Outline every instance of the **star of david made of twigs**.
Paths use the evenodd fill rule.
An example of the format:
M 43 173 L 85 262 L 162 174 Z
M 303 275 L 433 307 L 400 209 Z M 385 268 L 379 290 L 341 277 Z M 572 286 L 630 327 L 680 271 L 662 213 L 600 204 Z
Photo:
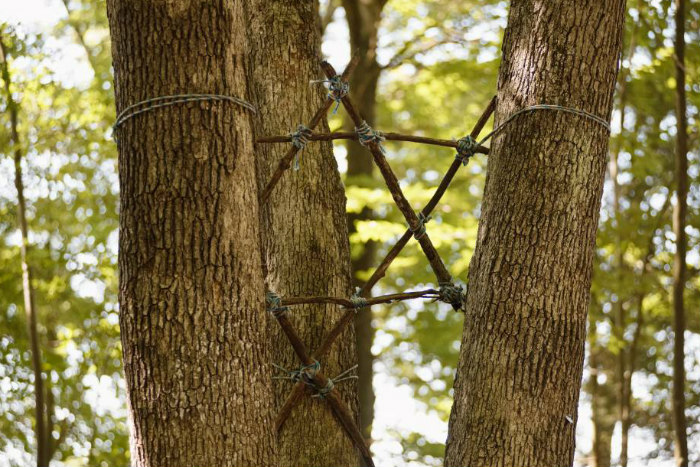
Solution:
M 452 181 L 461 164 L 466 165 L 470 157 L 476 153 L 488 154 L 488 149 L 476 143 L 476 139 L 495 109 L 495 98 L 493 98 L 469 135 L 457 141 L 442 140 L 416 136 L 376 132 L 361 118 L 349 96 L 348 78 L 357 63 L 357 56 L 353 58 L 340 76 L 328 62 L 322 62 L 321 67 L 327 78 L 329 93 L 323 104 L 312 118 L 307 127 L 301 125 L 292 135 L 267 137 L 256 140 L 260 143 L 292 142 L 292 146 L 281 160 L 261 196 L 261 203 L 266 203 L 279 180 L 306 143 L 313 141 L 341 139 L 356 139 L 370 151 L 398 208 L 410 226 L 389 252 L 362 288 L 352 297 L 299 297 L 281 298 L 269 291 L 267 295 L 268 309 L 277 320 L 303 366 L 290 374 L 290 379 L 296 382 L 276 419 L 276 432 L 280 431 L 295 405 L 301 400 L 307 387 L 311 387 L 317 395 L 328 403 L 335 417 L 359 451 L 367 466 L 374 466 L 370 452 L 348 408 L 334 388 L 333 380 L 324 375 L 317 360 L 327 353 L 335 340 L 352 321 L 359 309 L 385 303 L 418 298 L 431 298 L 450 303 L 456 311 L 461 309 L 464 296 L 461 287 L 454 285 L 451 277 L 426 231 L 425 223 Z M 418 214 L 414 211 L 402 192 L 398 180 L 386 159 L 381 144 L 383 140 L 406 141 L 456 148 L 457 155 L 427 205 Z M 385 274 L 387 269 L 412 237 L 417 239 L 437 278 L 440 290 L 433 289 L 373 297 L 368 296 L 372 288 Z M 313 356 L 307 349 L 286 314 L 287 307 L 311 303 L 327 303 L 341 305 L 346 311 L 327 334 Z M 341 103 L 354 123 L 356 132 L 312 133 L 313 129 L 319 124 L 334 102 Z

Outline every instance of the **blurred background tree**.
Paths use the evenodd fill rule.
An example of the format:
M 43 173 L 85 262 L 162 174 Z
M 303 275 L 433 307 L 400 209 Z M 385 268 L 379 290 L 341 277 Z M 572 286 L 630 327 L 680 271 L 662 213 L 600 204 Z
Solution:
M 109 47 L 104 4 L 88 1 L 59 4 L 63 18 L 47 31 L 37 31 L 14 24 L 2 23 L 0 33 L 7 47 L 6 64 L 11 81 L 8 85 L 19 114 L 17 119 L 30 245 L 27 261 L 32 270 L 41 357 L 49 459 L 75 463 L 77 458 L 87 465 L 128 465 L 128 458 L 116 295 L 117 184 L 115 147 L 108 135 L 114 112 Z M 4 446 L 2 460 L 10 465 L 31 465 L 35 452 L 34 381 L 24 312 L 20 266 L 20 240 L 17 221 L 17 193 L 13 184 L 3 184 L 0 190 L 0 347 L 3 353 L 0 362 L 0 439 Z M 12 133 L 8 94 L 0 96 L 0 144 L 2 180 L 14 180 Z M 71 60 L 79 64 L 71 80 L 69 74 L 58 72 Z M 80 58 L 65 57 L 73 52 Z M 64 48 L 75 43 L 78 48 Z
M 30 245 L 28 261 L 33 270 L 47 417 L 53 446 L 52 465 L 128 465 L 128 455 L 116 294 L 117 197 L 116 150 L 111 134 L 114 112 L 108 33 L 102 0 L 33 0 L 40 21 L 18 24 L 19 13 L 1 21 L 2 39 L 8 43 L 12 95 L 17 104 Z M 577 465 L 673 465 L 673 426 L 671 417 L 673 260 L 675 251 L 672 217 L 675 202 L 674 161 L 675 139 L 674 2 L 630 0 L 613 122 L 610 169 L 603 201 L 590 310 L 589 344 L 579 423 Z M 494 93 L 508 2 L 480 0 L 452 3 L 433 0 L 379 1 L 353 26 L 353 11 L 372 2 L 320 1 L 325 51 L 342 69 L 351 47 L 363 49 L 362 40 L 353 38 L 352 28 L 365 27 L 371 12 L 374 45 L 366 40 L 376 91 L 363 109 L 379 129 L 456 139 L 465 135 Z M 411 303 L 373 308 L 365 341 L 377 399 L 375 415 L 364 413 L 378 465 L 441 465 L 463 317 L 440 303 Z M 33 374 L 23 302 L 11 125 L 7 95 L 0 91 L 0 315 L 0 467 L 32 464 L 35 453 Z M 700 0 L 686 0 L 686 89 L 688 96 L 688 264 L 686 289 L 686 408 L 691 463 L 700 461 L 700 399 L 700 37 Z M 351 147 L 339 143 L 335 150 L 345 177 L 352 230 L 351 244 L 358 282 L 364 279 L 406 226 L 379 178 Z M 465 281 L 469 254 L 474 249 L 486 159 L 477 156 L 461 170 L 427 228 L 454 276 Z M 455 154 L 447 150 L 417 145 L 386 143 L 389 158 L 416 209 L 422 208 Z M 373 293 L 377 294 L 436 285 L 427 263 L 411 241 Z M 343 126 L 340 110 L 330 123 L 333 130 Z

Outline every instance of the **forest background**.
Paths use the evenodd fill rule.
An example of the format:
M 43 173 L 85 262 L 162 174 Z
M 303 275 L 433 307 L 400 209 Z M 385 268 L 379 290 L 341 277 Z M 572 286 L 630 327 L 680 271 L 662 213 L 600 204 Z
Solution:
M 19 107 L 18 129 L 21 151 L 35 291 L 53 466 L 128 466 L 128 440 L 118 321 L 117 270 L 118 185 L 116 148 L 111 128 L 114 117 L 110 44 L 104 3 L 99 0 L 0 0 L 0 33 L 7 52 L 11 94 Z M 577 434 L 576 466 L 619 464 L 623 434 L 622 408 L 629 411 L 629 465 L 672 465 L 670 402 L 672 339 L 672 268 L 675 243 L 672 226 L 676 118 L 674 112 L 673 2 L 666 0 L 630 1 L 613 117 L 609 168 L 601 210 L 589 320 L 589 335 Z M 508 2 L 484 0 L 449 2 L 411 0 L 366 2 L 377 19 L 377 30 L 358 30 L 339 0 L 320 2 L 324 54 L 340 70 L 349 59 L 351 33 L 374 36 L 363 54 L 378 90 L 367 102 L 376 113 L 375 128 L 447 139 L 464 136 L 494 93 Z M 373 385 L 364 384 L 363 397 L 376 398 L 371 429 L 375 461 L 381 465 L 441 465 L 463 317 L 441 304 L 401 304 L 374 308 L 370 331 L 360 334 L 372 352 L 361 357 L 374 370 Z M 23 308 L 14 155 L 5 81 L 0 96 L 0 417 L 0 467 L 30 465 L 34 450 L 33 373 Z M 688 280 L 686 291 L 686 397 L 691 463 L 700 461 L 700 142 L 700 0 L 686 3 L 686 59 L 689 143 Z M 367 278 L 367 268 L 405 231 L 405 224 L 376 173 L 348 173 L 348 149 L 341 142 L 334 149 L 347 188 L 349 216 L 354 222 L 351 245 L 357 276 Z M 464 279 L 475 240 L 485 172 L 485 157 L 476 157 L 459 174 L 430 224 L 431 236 L 454 276 Z M 448 149 L 387 143 L 387 153 L 408 198 L 420 205 L 425 204 L 452 157 Z M 433 286 L 429 265 L 411 242 L 380 285 L 383 293 Z M 342 126 L 341 111 L 329 119 L 332 130 Z M 620 389 L 631 380 L 632 395 L 627 401 Z

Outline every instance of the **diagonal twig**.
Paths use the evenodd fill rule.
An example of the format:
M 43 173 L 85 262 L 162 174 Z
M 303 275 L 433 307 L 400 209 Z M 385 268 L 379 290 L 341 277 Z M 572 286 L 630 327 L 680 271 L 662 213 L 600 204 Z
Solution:
M 386 159 L 379 144 L 375 139 L 367 142 L 366 146 L 371 153 L 377 166 L 378 166 L 388 188 L 391 193 L 395 203 L 404 216 L 412 232 L 419 232 L 423 223 L 405 197 L 401 189 L 397 178 Z M 443 262 L 428 235 L 424 232 L 416 237 L 437 278 L 439 283 L 451 283 L 452 279 Z M 341 101 L 348 114 L 357 128 L 361 127 L 364 121 L 356 110 L 347 93 Z M 336 75 L 335 70 L 330 63 L 323 61 L 321 67 L 329 79 Z M 451 304 L 455 309 L 459 309 L 461 305 L 456 303 Z
M 390 264 L 398 255 L 408 242 L 413 233 L 408 228 L 407 231 L 390 251 L 368 281 L 361 289 L 359 295 L 366 296 L 379 279 L 383 277 Z M 315 353 L 316 357 L 320 358 L 328 352 L 334 342 L 343 331 L 354 319 L 357 310 L 348 308 L 325 337 Z M 306 386 L 302 383 L 296 383 L 279 412 L 275 421 L 277 433 L 279 432 L 293 409 L 300 401 L 304 394 Z M 422 211 L 425 216 L 429 215 L 442 197 L 460 166 L 461 161 L 455 160 L 447 171 L 438 188 Z M 476 139 L 495 109 L 496 103 L 496 98 L 494 96 L 470 133 L 471 138 Z
M 374 272 L 370 278 L 361 289 L 360 295 L 364 296 L 368 294 L 376 283 L 385 275 L 387 269 L 393 261 L 400 253 L 412 236 L 411 230 L 407 229 L 406 231 L 388 253 Z M 440 184 L 431 198 L 421 212 L 426 217 L 430 215 L 443 196 L 462 163 L 460 160 L 455 159 L 443 178 Z M 484 112 L 479 119 L 470 134 L 472 138 L 476 139 L 495 109 L 496 103 L 496 97 L 494 96 Z
M 335 417 L 360 453 L 365 463 L 369 467 L 375 467 L 368 447 L 348 408 L 334 387 L 323 397 L 328 403 Z M 284 313 L 277 313 L 275 317 L 283 330 L 298 357 L 304 365 L 312 365 L 315 361 L 308 352 L 305 346 L 299 337 L 294 327 Z M 315 387 L 322 388 L 326 387 L 328 383 L 328 379 L 320 370 L 311 378 Z

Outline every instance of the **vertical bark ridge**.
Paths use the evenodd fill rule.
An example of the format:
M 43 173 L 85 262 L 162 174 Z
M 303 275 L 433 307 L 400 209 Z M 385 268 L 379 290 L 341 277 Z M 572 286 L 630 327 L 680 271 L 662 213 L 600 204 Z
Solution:
M 455 400 L 450 419 L 445 466 L 563 466 L 573 463 L 577 403 L 580 390 L 594 243 L 604 176 L 609 132 L 600 124 L 564 113 L 542 111 L 517 118 L 494 139 L 488 162 L 488 174 L 475 254 L 471 262 L 462 344 L 455 385 Z M 559 0 L 551 2 L 513 0 L 504 39 L 496 118 L 497 124 L 522 107 L 542 103 L 568 106 L 610 119 L 624 14 L 624 0 L 610 2 Z
M 345 194 L 330 142 L 312 142 L 299 152 L 300 167 L 298 171 L 289 170 L 281 179 L 262 210 L 262 237 L 268 287 L 282 296 L 331 295 L 348 297 L 351 293 L 350 259 L 345 212 Z M 324 100 L 326 91 L 323 85 L 310 85 L 309 81 L 320 78 L 320 38 L 317 26 L 317 13 L 312 2 L 294 2 L 251 0 L 250 5 L 250 26 L 252 46 L 251 80 L 259 113 L 255 119 L 257 136 L 289 133 L 309 120 Z M 322 399 L 309 397 L 308 390 L 300 405 L 294 408 L 279 435 L 280 465 L 318 466 L 322 465 L 353 466 L 358 464 L 357 451 Z M 322 337 L 344 313 L 337 305 L 306 305 L 294 308 L 288 313 L 306 347 L 312 350 L 318 348 Z M 353 329 L 346 329 L 332 350 L 320 360 L 324 374 L 330 378 L 357 363 Z M 256 147 L 258 185 L 263 188 L 289 146 L 262 144 Z M 300 367 L 300 363 L 280 329 L 275 326 L 272 332 L 272 360 L 288 368 Z M 358 413 L 357 386 L 353 379 L 336 387 L 356 418 Z M 276 412 L 280 409 L 294 385 L 291 381 L 278 380 L 274 384 Z M 318 130 L 329 131 L 325 117 Z
M 259 239 L 259 215 L 250 112 L 230 102 L 202 102 L 177 105 L 150 111 L 128 120 L 117 130 L 120 174 L 120 318 L 131 430 L 131 453 L 134 465 L 147 467 L 200 465 L 238 467 L 276 465 L 271 409 L 270 352 Z M 110 0 L 107 5 L 112 36 L 117 110 L 151 97 L 184 93 L 215 93 L 247 98 L 245 18 L 242 1 L 164 0 Z

